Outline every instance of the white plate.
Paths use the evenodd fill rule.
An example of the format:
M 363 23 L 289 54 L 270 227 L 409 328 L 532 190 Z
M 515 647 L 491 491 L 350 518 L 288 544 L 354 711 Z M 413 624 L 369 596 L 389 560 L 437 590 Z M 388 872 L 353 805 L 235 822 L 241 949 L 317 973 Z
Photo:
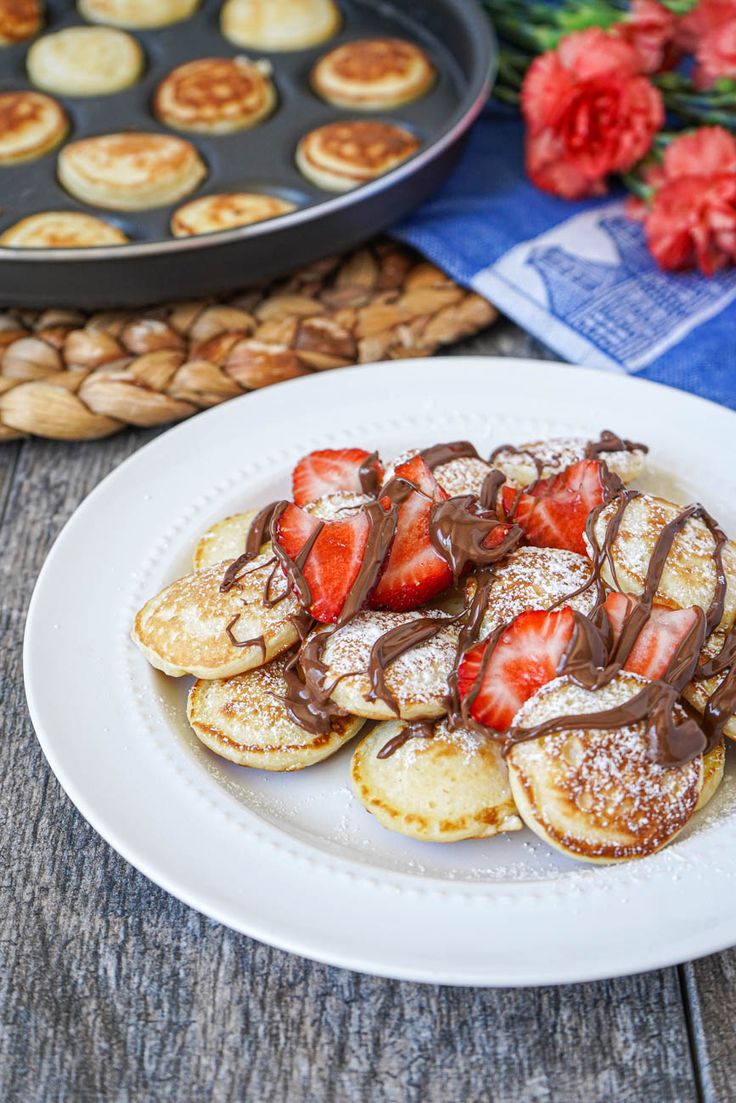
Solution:
M 228 765 L 201 747 L 187 728 L 184 705 L 187 680 L 171 681 L 151 669 L 128 639 L 137 607 L 167 582 L 188 570 L 193 543 L 211 521 L 288 493 L 292 463 L 312 447 L 360 444 L 390 456 L 409 446 L 469 437 L 483 453 L 502 442 L 611 428 L 652 445 L 652 463 L 673 474 L 681 500 L 699 496 L 731 531 L 736 531 L 735 414 L 655 384 L 545 362 L 450 358 L 340 370 L 237 399 L 171 431 L 131 457 L 91 494 L 61 533 L 40 576 L 30 607 L 25 642 L 25 677 L 30 712 L 49 763 L 76 806 L 109 843 L 150 878 L 187 903 L 230 927 L 285 949 L 340 966 L 400 978 L 453 984 L 520 985 L 584 980 L 650 969 L 718 950 L 736 941 L 736 777 L 732 770 L 706 812 L 669 849 L 647 860 L 609 867 L 586 866 L 564 859 L 526 831 L 494 839 L 450 845 L 422 844 L 385 831 L 352 799 L 348 784 L 349 747 L 327 762 L 298 774 L 273 775 Z

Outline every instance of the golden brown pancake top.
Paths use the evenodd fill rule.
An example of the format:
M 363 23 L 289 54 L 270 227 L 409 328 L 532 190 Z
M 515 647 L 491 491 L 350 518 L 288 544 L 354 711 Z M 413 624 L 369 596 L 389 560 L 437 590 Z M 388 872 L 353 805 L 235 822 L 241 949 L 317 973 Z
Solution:
M 267 78 L 253 65 L 237 59 L 213 58 L 203 58 L 181 66 L 171 72 L 157 91 L 155 101 L 156 109 L 167 113 L 181 111 L 183 115 L 194 115 L 200 119 L 217 119 L 225 115 L 255 113 L 261 109 L 264 101 Z
M 319 149 L 321 157 L 328 157 L 344 163 L 348 166 L 371 171 L 381 169 L 389 162 L 402 157 L 407 157 L 418 149 L 420 144 L 416 137 L 402 128 L 378 121 L 361 121 L 334 122 L 319 130 Z M 307 156 L 309 157 L 309 139 L 307 139 Z
M 112 162 L 124 159 L 132 172 L 144 176 L 153 176 L 157 174 L 157 170 L 169 172 L 179 170 L 187 165 L 192 155 L 192 147 L 188 142 L 168 136 L 149 133 L 122 133 L 106 136 L 104 148 L 106 161 Z M 85 142 L 96 143 L 97 138 L 91 138 L 77 143 L 81 148 Z M 152 154 L 156 160 L 152 161 Z
M 336 76 L 352 83 L 363 83 L 370 84 L 389 76 L 401 77 L 410 70 L 419 50 L 413 44 L 399 39 L 383 38 L 349 42 L 333 51 L 330 61 L 330 69 Z
M 54 100 L 40 93 L 21 91 L 0 94 L 0 136 L 5 137 L 14 134 L 20 134 L 27 128 L 32 127 L 47 115 L 50 105 L 57 109 L 60 118 L 63 117 L 62 110 Z
M 42 16 L 39 0 L 0 0 L 0 38 L 13 42 L 20 42 L 34 35 L 40 26 Z

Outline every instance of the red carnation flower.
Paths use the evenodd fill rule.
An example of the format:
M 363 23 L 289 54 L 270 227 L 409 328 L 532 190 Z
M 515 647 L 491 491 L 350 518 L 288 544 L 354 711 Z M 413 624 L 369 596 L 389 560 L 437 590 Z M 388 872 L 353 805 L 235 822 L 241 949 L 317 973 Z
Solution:
M 654 134 L 662 127 L 664 115 L 661 95 L 640 72 L 640 61 L 635 51 L 628 43 L 612 37 L 597 27 L 566 36 L 556 49 L 535 58 L 527 73 L 522 90 L 522 111 L 527 124 L 526 159 L 528 175 L 539 188 L 567 198 L 605 194 L 605 178 L 609 173 L 627 171 L 648 152 Z
M 680 52 L 675 43 L 677 28 L 677 19 L 674 14 L 656 0 L 633 0 L 631 7 L 625 18 L 610 29 L 610 33 L 632 46 L 640 60 L 641 71 L 645 73 L 654 73 L 673 67 L 679 58 Z
M 674 140 L 666 151 L 651 206 L 643 218 L 649 249 L 662 268 L 674 271 L 696 267 L 709 276 L 722 267 L 736 261 L 736 138 L 720 127 L 705 127 Z
M 708 88 L 721 77 L 736 78 L 736 0 L 700 0 L 696 7 L 680 19 L 676 33 L 676 40 L 682 49 L 695 55 L 697 63 L 693 75 L 693 82 L 701 89 Z

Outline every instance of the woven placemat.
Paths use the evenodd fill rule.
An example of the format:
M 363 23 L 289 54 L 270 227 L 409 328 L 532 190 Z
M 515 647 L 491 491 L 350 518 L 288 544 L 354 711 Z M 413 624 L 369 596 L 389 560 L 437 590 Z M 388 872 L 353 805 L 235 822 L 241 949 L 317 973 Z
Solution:
M 431 355 L 437 348 L 479 331 L 496 318 L 496 311 L 484 299 L 459 287 L 448 276 L 407 248 L 388 241 L 380 241 L 346 256 L 321 261 L 284 280 L 223 300 L 172 303 L 142 312 L 10 311 L 0 314 L 0 442 L 30 435 L 62 440 L 89 440 L 112 435 L 128 425 L 150 427 L 176 421 L 254 389 L 314 372 L 365 362 Z

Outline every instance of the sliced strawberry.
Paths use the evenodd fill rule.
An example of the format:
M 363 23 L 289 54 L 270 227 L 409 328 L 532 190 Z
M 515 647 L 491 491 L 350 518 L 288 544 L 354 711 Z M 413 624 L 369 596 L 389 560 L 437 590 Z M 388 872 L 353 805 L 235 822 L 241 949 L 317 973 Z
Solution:
M 308 611 L 323 624 L 336 622 L 348 593 L 355 582 L 363 560 L 370 531 L 370 523 L 366 512 L 359 512 L 344 520 L 324 523 L 301 569 L 311 591 L 312 601 Z M 295 505 L 289 505 L 280 516 L 276 535 L 277 541 L 291 559 L 295 560 L 316 529 L 320 522 Z
M 525 612 L 516 617 L 501 634 L 483 673 L 480 688 L 470 707 L 470 715 L 481 724 L 500 732 L 508 730 L 522 704 L 542 686 L 557 677 L 559 666 L 573 633 L 575 616 L 568 607 L 554 612 L 536 610 Z M 489 641 L 483 641 L 464 655 L 458 671 L 458 689 L 461 699 L 466 699 L 481 674 L 481 664 Z
M 601 463 L 595 460 L 579 460 L 554 477 L 539 481 L 517 496 L 517 492 L 512 487 L 503 487 L 501 493 L 504 512 L 524 529 L 530 544 L 540 547 L 560 548 L 586 555 L 583 537 L 588 514 L 605 500 Z
M 302 505 L 339 490 L 361 493 L 363 489 L 360 477 L 360 468 L 371 454 L 365 450 L 353 448 L 349 449 L 313 451 L 298 462 L 294 470 L 292 478 L 294 502 L 298 505 Z M 375 470 L 379 487 L 383 477 L 383 468 L 376 458 L 370 466 Z
M 654 680 L 663 678 L 678 648 L 689 632 L 695 628 L 700 617 L 699 609 L 693 607 L 678 611 L 661 605 L 653 605 L 649 619 L 643 626 L 624 664 L 624 669 Z M 621 593 L 614 592 L 609 594 L 604 604 L 612 629 L 615 644 L 620 637 L 627 619 L 635 606 L 634 598 Z
M 434 548 L 430 536 L 430 520 L 434 503 L 449 498 L 436 481 L 430 469 L 421 456 L 416 456 L 395 469 L 394 477 L 412 483 L 417 489 L 409 492 L 399 505 L 397 527 L 384 569 L 369 603 L 371 607 L 402 611 L 415 609 L 440 594 L 452 584 L 452 571 L 445 559 Z M 386 508 L 390 503 L 390 498 L 380 500 Z
M 446 500 L 449 496 L 440 486 L 430 468 L 421 455 L 417 454 L 396 467 L 394 471 L 394 478 L 406 480 L 411 483 L 426 496 L 436 501 Z

